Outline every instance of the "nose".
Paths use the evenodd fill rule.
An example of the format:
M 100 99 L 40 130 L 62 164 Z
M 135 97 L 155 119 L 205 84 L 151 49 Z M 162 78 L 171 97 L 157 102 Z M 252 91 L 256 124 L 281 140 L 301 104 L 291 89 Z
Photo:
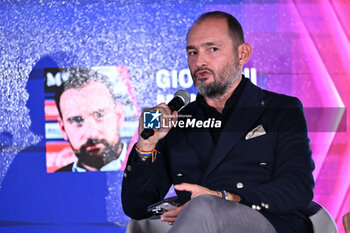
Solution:
M 98 138 L 98 125 L 96 121 L 91 117 L 87 117 L 89 118 L 85 119 L 84 123 L 82 127 L 82 131 L 84 140 L 96 138 Z
M 203 53 L 199 53 L 197 54 L 196 63 L 196 67 L 206 67 L 207 65 L 207 59 Z

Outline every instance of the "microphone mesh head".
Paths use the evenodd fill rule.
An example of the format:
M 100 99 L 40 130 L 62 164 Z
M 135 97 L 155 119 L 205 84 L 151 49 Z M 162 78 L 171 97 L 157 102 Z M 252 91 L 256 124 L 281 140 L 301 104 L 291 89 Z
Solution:
M 177 91 L 176 91 L 174 95 L 181 98 L 183 100 L 184 104 L 185 107 L 189 102 L 190 104 L 191 97 L 188 91 L 184 90 L 179 90 Z

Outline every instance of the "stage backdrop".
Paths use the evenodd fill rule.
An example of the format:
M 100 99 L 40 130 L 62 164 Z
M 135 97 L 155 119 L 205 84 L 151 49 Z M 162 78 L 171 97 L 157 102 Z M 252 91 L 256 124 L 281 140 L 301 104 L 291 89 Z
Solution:
M 253 56 L 243 71 L 245 75 L 261 88 L 298 97 L 304 104 L 316 169 L 314 175 L 316 182 L 314 200 L 324 206 L 335 219 L 340 232 L 344 232 L 341 217 L 350 210 L 350 145 L 349 116 L 346 109 L 350 104 L 350 2 L 346 0 L 302 1 L 253 0 L 247 1 L 180 0 L 108 1 L 87 0 L 83 1 L 39 1 L 31 0 L 19 1 L 5 0 L 0 2 L 0 216 L 0 232 L 124 232 L 129 218 L 124 215 L 120 201 L 120 189 L 124 166 L 117 172 L 55 173 L 56 169 L 75 160 L 67 142 L 62 140 L 57 123 L 57 111 L 48 86 L 59 86 L 65 77 L 57 72 L 57 68 L 66 67 L 91 68 L 106 75 L 112 80 L 123 84 L 114 89 L 127 95 L 125 121 L 120 133 L 122 141 L 129 145 L 134 144 L 138 116 L 142 109 L 170 99 L 176 89 L 187 89 L 194 97 L 196 93 L 187 67 L 185 47 L 187 31 L 194 20 L 205 11 L 221 10 L 233 14 L 242 24 L 247 42 L 253 46 Z

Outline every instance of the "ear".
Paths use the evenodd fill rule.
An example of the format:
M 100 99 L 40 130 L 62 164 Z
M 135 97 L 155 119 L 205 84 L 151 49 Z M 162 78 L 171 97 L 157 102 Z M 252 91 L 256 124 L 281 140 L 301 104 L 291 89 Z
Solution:
M 117 113 L 118 119 L 118 127 L 119 129 L 122 128 L 122 127 L 124 123 L 125 118 L 123 106 L 120 102 L 116 102 L 115 105 L 115 112 Z
M 242 43 L 238 48 L 239 64 L 242 66 L 248 62 L 251 56 L 252 52 L 252 47 L 247 43 Z
M 68 137 L 66 132 L 65 129 L 63 120 L 62 120 L 60 116 L 58 119 L 59 128 L 62 135 L 65 140 L 68 141 Z

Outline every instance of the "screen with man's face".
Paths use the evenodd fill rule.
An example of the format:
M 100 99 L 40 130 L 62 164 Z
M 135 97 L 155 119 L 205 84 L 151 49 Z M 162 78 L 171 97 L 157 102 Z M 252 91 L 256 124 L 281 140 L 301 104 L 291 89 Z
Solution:
M 47 96 L 45 100 L 45 107 L 47 150 L 47 172 L 54 172 L 69 171 L 74 172 L 97 171 L 115 171 L 123 169 L 130 143 L 137 127 L 138 121 L 139 109 L 134 97 L 133 89 L 129 84 L 129 77 L 125 67 L 111 66 L 107 67 L 95 67 L 88 69 L 77 69 L 71 68 L 61 69 L 45 68 L 45 92 Z M 55 103 L 53 96 L 60 91 L 59 102 Z M 91 76 L 82 74 L 87 70 L 92 70 Z M 101 76 L 102 78 L 93 77 L 97 72 Z M 58 103 L 60 112 L 56 109 Z

